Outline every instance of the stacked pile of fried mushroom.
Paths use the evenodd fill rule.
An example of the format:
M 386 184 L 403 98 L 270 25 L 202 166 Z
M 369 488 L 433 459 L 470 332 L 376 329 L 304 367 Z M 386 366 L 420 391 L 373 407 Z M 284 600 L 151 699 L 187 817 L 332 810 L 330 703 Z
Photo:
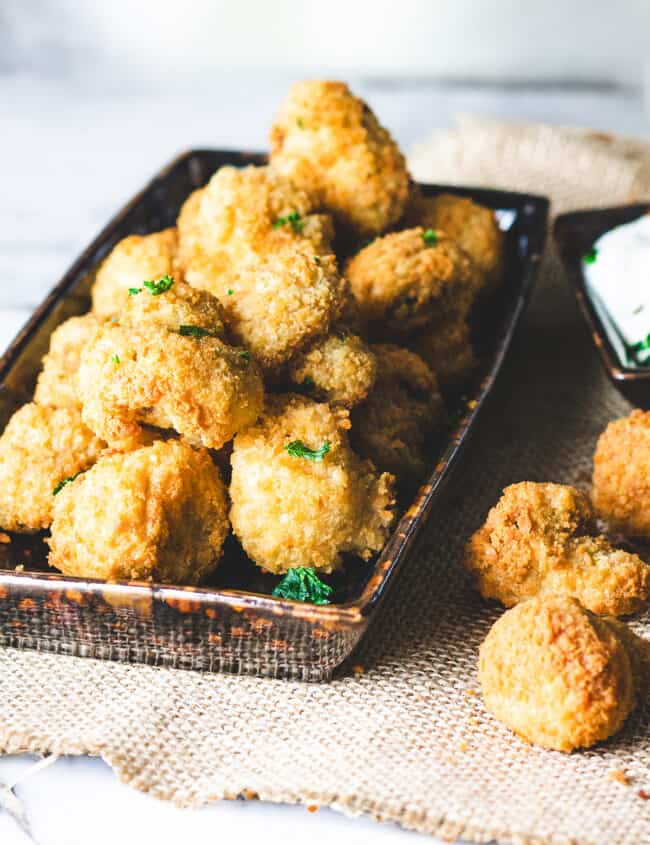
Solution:
M 587 747 L 614 734 L 647 691 L 650 678 L 650 644 L 615 618 L 645 610 L 650 594 L 650 567 L 638 554 L 616 547 L 598 528 L 643 544 L 650 541 L 650 412 L 635 411 L 628 417 L 611 423 L 599 439 L 595 454 L 591 500 L 576 488 L 560 484 L 524 482 L 508 486 L 482 527 L 468 540 L 464 565 L 474 576 L 480 593 L 511 608 L 494 625 L 480 649 L 479 676 L 487 709 L 526 740 L 544 747 L 564 751 Z
M 50 564 L 69 575 L 196 584 L 216 568 L 230 527 L 252 561 L 265 571 L 290 578 L 301 589 L 278 594 L 326 602 L 329 588 L 316 577 L 339 569 L 346 554 L 367 559 L 383 547 L 395 515 L 395 480 L 419 478 L 427 465 L 427 441 L 443 416 L 442 388 L 467 376 L 473 360 L 467 317 L 478 295 L 497 285 L 502 259 L 502 236 L 493 212 L 457 196 L 424 197 L 413 187 L 400 150 L 366 104 L 339 81 L 294 84 L 272 127 L 269 166 L 222 167 L 184 202 L 175 227 L 146 235 L 134 234 L 118 243 L 99 268 L 92 290 L 92 312 L 65 321 L 53 334 L 32 402 L 15 413 L 0 441 L 0 527 L 21 533 L 49 529 Z

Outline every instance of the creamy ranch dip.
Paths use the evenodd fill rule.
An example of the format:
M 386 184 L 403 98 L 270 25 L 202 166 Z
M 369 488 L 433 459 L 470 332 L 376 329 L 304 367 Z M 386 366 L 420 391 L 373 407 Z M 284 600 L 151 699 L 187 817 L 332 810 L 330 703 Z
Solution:
M 618 336 L 615 344 L 624 365 L 650 365 L 650 212 L 632 222 L 617 227 L 607 232 L 596 241 L 593 248 L 583 259 L 583 269 L 588 291 L 601 315 Z

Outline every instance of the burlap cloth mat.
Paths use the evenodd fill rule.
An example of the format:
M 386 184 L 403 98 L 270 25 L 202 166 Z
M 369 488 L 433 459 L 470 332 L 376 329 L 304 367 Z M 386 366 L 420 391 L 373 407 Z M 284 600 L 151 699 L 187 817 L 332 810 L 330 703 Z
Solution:
M 316 685 L 152 668 L 9 650 L 0 652 L 0 749 L 8 752 L 29 751 L 101 755 L 127 784 L 178 804 L 194 806 L 241 794 L 270 801 L 328 805 L 348 814 L 365 814 L 450 840 L 615 845 L 650 843 L 650 805 L 638 793 L 650 789 L 650 706 L 640 707 L 617 737 L 587 752 L 564 755 L 529 747 L 487 715 L 476 692 L 476 649 L 500 610 L 477 599 L 458 564 L 463 543 L 506 484 L 524 479 L 588 483 L 593 442 L 608 420 L 626 413 L 629 407 L 606 382 L 551 249 L 538 288 L 499 385 L 443 508 L 434 514 L 411 564 L 351 663 L 365 668 L 363 675 L 345 669 L 331 684 Z M 650 196 L 650 151 L 641 144 L 577 131 L 466 120 L 451 132 L 439 133 L 413 153 L 411 165 L 417 179 L 504 187 L 549 194 L 556 212 L 581 206 L 613 204 Z M 632 623 L 650 636 L 650 614 Z M 614 770 L 626 772 L 629 786 L 611 779 Z

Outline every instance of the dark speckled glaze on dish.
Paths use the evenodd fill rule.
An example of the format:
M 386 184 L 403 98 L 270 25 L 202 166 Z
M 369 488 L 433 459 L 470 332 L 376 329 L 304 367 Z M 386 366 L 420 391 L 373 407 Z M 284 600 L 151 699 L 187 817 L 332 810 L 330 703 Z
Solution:
M 355 646 L 407 558 L 415 538 L 438 499 L 494 383 L 531 290 L 545 240 L 548 201 L 540 197 L 481 189 L 444 188 L 505 212 L 512 224 L 508 230 L 505 282 L 495 301 L 482 307 L 475 337 L 480 364 L 466 390 L 452 401 L 452 424 L 432 445 L 432 473 L 415 495 L 375 563 L 351 562 L 335 584 L 334 603 L 326 607 L 302 604 L 270 597 L 274 580 L 260 573 L 244 555 L 234 539 L 228 541 L 223 560 L 210 583 L 197 588 L 134 582 L 116 584 L 62 576 L 47 566 L 44 538 L 13 537 L 11 543 L 0 543 L 0 644 L 92 657 L 210 671 L 226 671 L 314 681 L 327 680 Z M 185 152 L 166 167 L 110 222 L 55 287 L 0 360 L 0 424 L 2 428 L 15 409 L 31 398 L 42 355 L 47 351 L 51 331 L 66 318 L 89 309 L 88 291 L 100 261 L 120 239 L 131 233 L 146 233 L 172 225 L 183 201 L 192 190 L 203 185 L 218 166 L 265 163 L 263 155 L 206 150 Z M 424 193 L 440 193 L 442 186 L 423 186 Z
M 650 210 L 650 204 L 646 203 L 568 213 L 557 217 L 553 233 L 570 282 L 594 343 L 599 353 L 602 364 L 615 387 L 632 403 L 644 409 L 650 409 L 650 369 L 631 368 L 623 366 L 587 291 L 582 259 L 599 237 L 609 230 L 634 220 Z

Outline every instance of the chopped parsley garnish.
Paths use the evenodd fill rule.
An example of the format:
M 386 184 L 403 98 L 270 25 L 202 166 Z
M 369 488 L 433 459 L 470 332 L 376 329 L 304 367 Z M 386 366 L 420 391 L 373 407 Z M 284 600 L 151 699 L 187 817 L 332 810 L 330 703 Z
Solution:
M 300 215 L 296 210 L 288 215 L 279 217 L 273 224 L 273 228 L 276 229 L 284 225 L 290 225 L 294 231 L 299 234 L 301 233 L 304 225 L 304 222 L 300 219 Z
M 299 386 L 302 390 L 307 392 L 312 390 L 316 387 L 314 379 L 307 375 L 304 378 L 302 382 Z
M 319 256 L 314 256 L 314 260 L 317 265 L 320 266 L 321 266 L 321 260 Z
M 314 569 L 309 567 L 297 567 L 288 570 L 286 574 L 275 588 L 272 595 L 277 597 L 319 605 L 331 604 L 329 598 L 333 592 L 333 588 L 320 580 L 316 574 Z
M 299 116 L 296 120 L 296 122 L 297 126 L 301 129 L 304 129 L 305 127 L 303 119 L 300 117 Z
M 181 324 L 179 327 L 178 333 L 183 336 L 198 338 L 203 338 L 207 336 L 214 336 L 213 333 L 199 326 Z
M 143 282 L 143 287 L 153 296 L 157 296 L 169 290 L 174 283 L 174 278 L 166 274 L 159 281 L 153 281 L 149 280 Z M 130 297 L 141 293 L 143 288 L 132 287 L 128 291 Z
M 438 240 L 438 236 L 437 232 L 431 229 L 427 229 L 422 233 L 422 237 L 424 244 L 428 247 L 436 245 Z
M 593 246 L 583 257 L 583 262 L 587 264 L 592 264 L 596 261 L 597 257 L 597 249 Z
M 634 344 L 634 350 L 639 351 L 650 350 L 650 334 L 648 334 L 645 339 Z
M 308 447 L 300 440 L 296 440 L 291 442 L 284 447 L 288 454 L 292 457 L 303 458 L 311 461 L 318 462 L 322 461 L 325 455 L 330 451 L 331 445 L 330 441 L 326 441 L 320 448 L 312 450 Z
M 120 358 L 118 354 L 113 354 L 111 357 L 111 362 L 116 365 L 120 363 Z
M 230 289 L 227 289 L 227 295 L 229 296 L 233 295 L 234 291 L 232 288 L 228 288 Z
M 246 350 L 244 351 L 239 352 L 239 357 L 244 360 L 249 361 L 251 360 L 251 353 Z
M 73 475 L 58 482 L 52 491 L 52 495 L 55 496 L 68 484 L 75 480 L 81 473 L 83 471 L 79 471 Z

